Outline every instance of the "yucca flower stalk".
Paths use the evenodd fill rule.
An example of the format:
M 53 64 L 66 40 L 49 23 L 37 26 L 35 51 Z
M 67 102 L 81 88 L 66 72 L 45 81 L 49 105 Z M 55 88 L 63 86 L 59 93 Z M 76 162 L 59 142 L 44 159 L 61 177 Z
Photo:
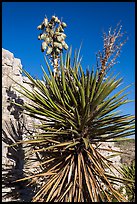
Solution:
M 48 55 L 49 56 L 52 63 L 54 70 L 53 68 L 54 77 L 57 78 L 60 76 L 59 69 L 58 70 L 59 64 L 60 55 L 63 51 L 63 49 L 67 50 L 68 48 L 68 46 L 65 41 L 66 36 L 64 33 L 64 28 L 67 27 L 67 24 L 61 20 L 56 16 L 53 15 L 49 22 L 47 17 L 45 17 L 41 25 L 40 25 L 36 28 L 43 31 L 42 32 L 38 37 L 39 40 L 43 40 L 41 47 L 41 51 L 44 52 L 46 49 L 46 55 Z
M 97 62 L 97 68 L 99 71 L 99 79 L 101 75 L 103 75 L 105 76 L 110 69 L 111 68 L 117 63 L 119 62 L 115 60 L 119 57 L 121 50 L 122 46 L 125 44 L 128 38 L 122 41 L 122 38 L 125 33 L 121 33 L 122 25 L 120 25 L 120 22 L 119 22 L 114 30 L 113 31 L 111 27 L 110 26 L 109 31 L 107 35 L 104 31 L 103 36 L 103 52 L 100 52 L 100 51 L 96 54 Z
M 134 134 L 134 116 L 128 115 L 121 115 L 116 109 L 130 101 L 125 98 L 124 92 L 128 87 L 125 88 L 110 96 L 113 92 L 122 83 L 122 78 L 117 79 L 117 76 L 109 76 L 104 81 L 104 71 L 101 75 L 99 70 L 87 70 L 84 72 L 76 54 L 71 64 L 71 50 L 66 54 L 66 58 L 60 57 L 60 79 L 55 78 L 51 68 L 45 56 L 45 59 L 49 74 L 42 68 L 44 74 L 43 81 L 33 78 L 27 71 L 22 70 L 34 86 L 34 90 L 30 91 L 21 85 L 22 90 L 17 90 L 33 102 L 23 104 L 24 113 L 41 121 L 41 124 L 35 126 L 40 132 L 26 136 L 26 140 L 18 142 L 14 146 L 20 143 L 27 144 L 33 150 L 28 153 L 26 160 L 30 161 L 34 154 L 33 160 L 33 164 L 27 168 L 39 168 L 38 172 L 34 172 L 24 178 L 17 180 L 17 182 L 28 180 L 28 185 L 37 185 L 36 193 L 31 202 L 106 202 L 110 202 L 115 198 L 118 202 L 127 201 L 125 197 L 119 193 L 115 186 L 119 183 L 124 183 L 133 182 L 129 179 L 114 175 L 113 170 L 117 170 L 120 176 L 121 171 L 115 167 L 116 166 L 100 152 L 102 149 L 99 145 L 100 143 L 113 142 Z M 107 148 L 103 148 L 103 151 L 111 151 Z M 111 149 L 112 153 L 120 153 Z M 108 168 L 110 173 L 107 172 Z

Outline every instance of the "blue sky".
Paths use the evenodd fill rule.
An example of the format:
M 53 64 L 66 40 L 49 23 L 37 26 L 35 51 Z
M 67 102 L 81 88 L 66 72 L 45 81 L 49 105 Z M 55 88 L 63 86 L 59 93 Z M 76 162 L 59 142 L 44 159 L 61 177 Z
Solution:
M 117 61 L 121 62 L 114 66 L 115 73 L 120 72 L 120 77 L 122 76 L 124 80 L 121 88 L 127 85 L 135 82 L 135 2 L 2 2 L 2 47 L 14 53 L 14 56 L 21 59 L 24 68 L 33 76 L 41 78 L 42 73 L 40 65 L 43 65 L 45 69 L 44 54 L 40 51 L 41 43 L 36 37 L 41 33 L 37 30 L 37 26 L 42 22 L 45 15 L 50 19 L 52 15 L 56 14 L 59 18 L 63 17 L 63 20 L 69 25 L 65 29 L 65 33 L 67 36 L 66 41 L 68 45 L 73 47 L 73 51 L 79 48 L 82 41 L 81 57 L 83 55 L 82 64 L 85 69 L 89 65 L 90 68 L 97 63 L 95 55 L 97 51 L 103 49 L 103 42 L 102 33 L 103 31 L 107 32 L 110 27 L 115 28 L 116 25 L 120 20 L 123 27 L 123 31 L 126 31 L 129 39 L 123 47 L 122 51 Z M 123 106 L 123 113 L 135 114 L 135 106 L 133 102 Z M 130 92 L 128 99 L 135 99 L 135 85 L 128 89 Z

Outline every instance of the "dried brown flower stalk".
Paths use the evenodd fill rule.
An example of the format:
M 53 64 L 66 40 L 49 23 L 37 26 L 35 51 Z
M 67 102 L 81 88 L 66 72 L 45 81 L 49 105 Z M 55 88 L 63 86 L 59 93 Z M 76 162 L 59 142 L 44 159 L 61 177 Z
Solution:
M 121 42 L 121 39 L 125 33 L 121 33 L 122 25 L 121 26 L 119 22 L 116 27 L 112 33 L 111 34 L 111 29 L 110 27 L 109 31 L 107 35 L 104 31 L 103 36 L 103 42 L 104 40 L 103 48 L 103 52 L 101 52 L 99 51 L 96 56 L 97 58 L 97 69 L 99 70 L 99 74 L 98 81 L 102 75 L 105 76 L 109 69 L 117 63 L 117 61 L 116 60 L 120 53 L 122 47 L 125 43 L 127 40 L 127 38 Z

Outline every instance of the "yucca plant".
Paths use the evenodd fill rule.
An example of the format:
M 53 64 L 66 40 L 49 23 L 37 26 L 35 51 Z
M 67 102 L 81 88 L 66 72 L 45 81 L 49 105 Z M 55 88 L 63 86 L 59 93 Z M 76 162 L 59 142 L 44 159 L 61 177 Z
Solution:
M 107 64 L 109 56 L 105 59 L 106 52 L 104 49 L 104 58 L 100 58 L 101 67 L 94 71 L 86 70 L 85 73 L 76 53 L 73 63 L 71 63 L 71 49 L 66 55 L 65 61 L 62 55 L 60 61 L 60 77 L 55 79 L 51 68 L 45 56 L 45 59 L 49 74 L 42 68 L 44 74 L 43 81 L 33 78 L 27 71 L 22 70 L 34 86 L 34 90 L 30 91 L 21 85 L 22 90 L 17 90 L 33 102 L 31 103 L 23 103 L 25 114 L 40 120 L 41 124 L 35 126 L 40 131 L 32 135 L 26 136 L 26 140 L 21 141 L 17 143 L 27 144 L 26 148 L 31 147 L 32 151 L 29 151 L 26 160 L 31 160 L 33 154 L 35 154 L 35 160 L 33 157 L 33 164 L 27 168 L 39 168 L 39 172 L 34 172 L 24 178 L 17 180 L 17 182 L 21 181 L 28 180 L 29 185 L 37 185 L 36 193 L 32 200 L 32 202 L 94 202 L 103 202 L 107 201 L 111 202 L 114 197 L 119 202 L 127 200 L 116 188 L 117 183 L 130 182 L 130 179 L 120 177 L 120 172 L 111 161 L 100 152 L 101 148 L 98 144 L 109 142 L 113 142 L 119 139 L 123 139 L 127 136 L 134 134 L 134 116 L 128 115 L 121 115 L 115 110 L 120 106 L 130 101 L 124 97 L 128 94 L 123 93 L 127 87 L 114 94 L 111 93 L 121 84 L 123 78 L 117 79 L 117 76 L 108 76 L 105 80 L 104 77 L 108 69 Z M 119 176 L 113 175 L 113 169 L 117 169 Z M 109 52 L 114 51 L 111 41 L 110 42 Z M 108 34 L 108 40 L 112 37 L 116 37 L 115 32 L 113 36 Z M 103 151 L 110 151 L 110 148 L 103 148 Z M 118 152 L 112 149 L 112 153 Z M 102 59 L 106 60 L 105 64 Z M 107 172 L 109 168 L 110 173 Z
M 135 160 L 133 160 L 130 165 L 123 164 L 121 168 L 122 170 L 122 174 L 124 178 L 127 178 L 133 180 L 133 183 L 130 183 L 125 186 L 125 192 L 128 198 L 128 201 L 133 202 L 135 202 Z

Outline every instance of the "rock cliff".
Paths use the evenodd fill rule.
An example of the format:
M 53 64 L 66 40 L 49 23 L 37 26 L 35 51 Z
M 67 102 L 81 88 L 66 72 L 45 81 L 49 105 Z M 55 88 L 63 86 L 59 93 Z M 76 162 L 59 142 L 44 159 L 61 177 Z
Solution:
M 7 146 L 18 140 L 22 140 L 24 135 L 34 128 L 32 124 L 35 123 L 35 120 L 28 117 L 25 117 L 22 113 L 22 109 L 9 101 L 13 101 L 22 104 L 28 100 L 13 88 L 20 89 L 20 86 L 17 84 L 18 83 L 23 85 L 30 90 L 32 88 L 26 82 L 28 81 L 26 77 L 23 77 L 21 71 L 22 65 L 20 59 L 14 57 L 13 53 L 9 52 L 8 50 L 2 49 L 2 191 L 3 201 L 29 201 L 30 199 L 27 193 L 31 190 L 25 187 L 17 185 L 11 182 L 23 176 L 22 175 L 24 170 L 24 153 L 21 145 L 11 148 L 7 147 Z M 17 83 L 11 80 L 14 79 Z M 31 196 L 31 191 L 30 194 Z

